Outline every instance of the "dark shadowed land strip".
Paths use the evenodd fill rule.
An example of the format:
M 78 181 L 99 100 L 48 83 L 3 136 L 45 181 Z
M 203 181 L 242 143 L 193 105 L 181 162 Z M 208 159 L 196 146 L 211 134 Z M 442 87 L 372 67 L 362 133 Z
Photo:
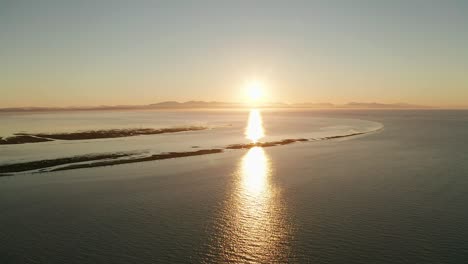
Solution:
M 226 149 L 249 149 L 255 147 L 271 147 L 281 145 L 285 145 L 297 142 L 304 142 L 309 141 L 308 139 L 300 138 L 298 139 L 286 139 L 278 141 L 268 142 L 246 143 L 248 144 L 235 144 L 227 146 Z
M 0 145 L 16 144 L 35 143 L 51 141 L 53 141 L 52 139 L 42 138 L 29 135 L 18 135 L 14 136 L 5 138 L 0 138 Z
M 56 171 L 83 168 L 88 168 L 133 163 L 167 159 L 203 155 L 223 152 L 223 149 L 204 149 L 206 150 L 201 150 L 186 152 L 172 152 L 159 154 L 155 154 L 150 156 L 126 159 L 120 159 L 122 158 L 129 157 L 136 153 L 120 153 L 110 154 L 94 155 L 76 156 L 72 157 L 46 160 L 28 162 L 4 165 L 0 165 L 0 176 L 11 176 L 7 173 L 13 173 L 30 171 L 49 168 L 64 165 L 70 164 L 70 165 L 53 169 L 47 171 Z M 97 161 L 93 163 L 75 164 L 71 163 L 87 162 L 91 161 Z M 37 171 L 41 173 L 45 171 Z
M 282 145 L 285 145 L 297 142 L 315 141 L 322 140 L 329 140 L 343 138 L 345 138 L 366 134 L 371 132 L 358 132 L 360 133 L 355 133 L 343 135 L 332 136 L 320 138 L 312 139 L 299 138 L 297 139 L 286 139 L 278 141 L 266 142 L 249 143 L 245 144 L 235 144 L 227 146 L 226 149 L 249 149 L 255 147 L 270 147 Z
M 184 157 L 204 155 L 224 152 L 222 149 L 207 149 L 205 150 L 201 150 L 190 152 L 173 152 L 161 154 L 157 154 L 146 157 L 130 159 L 118 160 L 103 161 L 99 162 L 84 164 L 75 164 L 54 169 L 50 171 L 71 170 L 71 169 L 88 168 L 124 164 L 141 162 L 168 159 Z
M 196 126 L 190 126 L 188 127 L 166 128 L 159 129 L 147 128 L 117 129 L 83 131 L 67 133 L 39 133 L 35 134 L 23 133 L 15 133 L 14 136 L 4 138 L 0 138 L 0 145 L 34 143 L 58 140 L 85 140 L 98 139 L 115 138 L 136 136 L 143 135 L 151 135 L 167 133 L 172 133 L 204 130 L 208 127 Z
M 334 139 L 345 138 L 354 136 L 363 135 L 371 132 L 360 132 L 358 133 L 354 133 L 352 134 L 342 135 L 333 136 L 325 137 L 317 140 L 329 140 Z M 371 131 L 373 132 L 376 132 L 380 130 L 381 129 L 375 131 Z
M 89 168 L 134 163 L 168 159 L 195 156 L 219 153 L 225 152 L 223 150 L 248 149 L 255 147 L 270 147 L 291 144 L 297 142 L 303 142 L 329 140 L 353 137 L 379 131 L 382 129 L 377 130 L 368 132 L 353 133 L 351 134 L 309 139 L 302 138 L 294 139 L 286 139 L 278 141 L 241 144 L 237 144 L 229 145 L 223 148 L 211 149 L 204 149 L 195 151 L 179 152 L 174 152 L 155 154 L 149 156 L 132 158 L 135 153 L 122 153 L 80 156 L 47 160 L 29 162 L 4 165 L 0 165 L 0 176 L 11 176 L 11 173 L 24 172 L 42 169 L 53 168 L 49 170 L 39 171 L 36 172 L 58 171 L 85 168 Z M 85 163 L 75 164 L 81 162 L 90 162 L 92 161 L 96 161 L 91 163 Z M 57 166 L 61 166 L 63 167 L 51 168 Z
M 127 157 L 131 155 L 130 153 L 115 153 L 113 154 L 89 155 L 69 157 L 66 158 L 52 159 L 36 161 L 19 163 L 12 164 L 0 165 L 0 173 L 8 173 L 21 172 L 40 169 L 45 168 L 62 165 L 73 163 L 94 161 L 106 159 L 115 159 L 120 158 Z
M 60 140 L 79 140 L 98 139 L 111 138 L 128 137 L 142 135 L 150 135 L 168 133 L 205 130 L 208 127 L 194 126 L 188 127 L 171 128 L 155 129 L 150 128 L 132 129 L 121 129 L 99 130 L 86 131 L 80 132 L 67 133 L 45 134 L 47 133 L 30 134 L 37 137 L 46 138 Z

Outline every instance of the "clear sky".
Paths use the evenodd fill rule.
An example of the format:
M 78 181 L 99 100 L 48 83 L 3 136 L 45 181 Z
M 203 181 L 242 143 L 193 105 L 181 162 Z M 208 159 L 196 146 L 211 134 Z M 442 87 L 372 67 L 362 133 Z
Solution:
M 440 106 L 468 106 L 468 0 L 426 0 L 284 1 L 187 1 L 51 0 L 0 0 L 0 107 L 25 106 L 46 106 L 144 104 L 168 100 L 186 101 L 193 100 L 243 101 L 242 86 L 249 79 L 259 79 L 266 83 L 268 99 L 273 101 L 294 102 L 323 102 L 342 103 L 350 101 L 404 102 Z

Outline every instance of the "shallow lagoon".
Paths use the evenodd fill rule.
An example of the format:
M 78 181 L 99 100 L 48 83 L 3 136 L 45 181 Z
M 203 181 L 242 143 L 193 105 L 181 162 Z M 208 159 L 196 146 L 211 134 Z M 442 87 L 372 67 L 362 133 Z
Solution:
M 23 114 L 12 113 L 0 115 L 5 121 L 0 123 L 0 130 L 3 137 L 11 136 L 16 133 L 39 134 L 48 133 L 53 135 L 57 133 L 92 134 L 86 131 L 108 131 L 109 138 L 74 140 L 57 140 L 46 142 L 9 145 L 0 145 L 0 174 L 2 165 L 77 157 L 76 160 L 88 160 L 92 157 L 107 155 L 111 157 L 117 154 L 126 154 L 120 159 L 142 158 L 171 152 L 184 153 L 192 152 L 196 149 L 223 149 L 236 144 L 244 145 L 254 142 L 265 143 L 282 141 L 286 139 L 296 140 L 300 139 L 315 140 L 325 139 L 329 137 L 344 136 L 375 131 L 382 128 L 382 124 L 370 121 L 346 118 L 327 118 L 316 116 L 305 115 L 269 110 L 261 111 L 257 110 L 235 111 L 147 111 L 113 112 L 100 111 L 76 112 L 59 112 Z M 149 130 L 154 131 L 174 130 L 172 133 L 141 135 L 113 138 L 116 129 L 122 132 Z M 51 135 L 46 134 L 44 138 L 50 139 Z M 257 139 L 251 139 L 252 132 Z M 68 134 L 57 134 L 62 137 Z

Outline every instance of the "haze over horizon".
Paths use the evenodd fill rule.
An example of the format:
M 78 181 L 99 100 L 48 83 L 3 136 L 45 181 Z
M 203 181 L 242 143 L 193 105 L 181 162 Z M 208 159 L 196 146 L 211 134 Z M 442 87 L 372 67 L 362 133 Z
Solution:
M 425 105 L 410 104 L 402 102 L 395 103 L 365 102 L 349 102 L 342 104 L 335 104 L 327 102 L 320 102 L 316 103 L 312 102 L 295 103 L 283 102 L 231 102 L 209 101 L 196 101 L 192 100 L 183 102 L 175 101 L 166 101 L 135 105 L 128 104 L 124 105 L 85 105 L 63 106 L 35 106 L 13 107 L 0 107 L 1 112 L 31 111 L 66 110 L 135 110 L 168 109 L 236 109 L 269 108 L 292 108 L 329 109 L 430 109 L 441 108 Z M 456 107 L 448 108 L 445 109 L 463 109 L 463 107 Z
M 55 107 L 111 105 L 141 105 L 164 101 L 188 101 L 192 100 L 234 102 L 241 102 L 246 99 L 242 91 L 245 82 L 253 79 L 262 81 L 265 86 L 265 100 L 295 103 L 312 102 L 327 102 L 338 104 L 353 102 L 405 103 L 441 107 L 466 107 L 468 96 L 468 34 L 465 28 L 468 23 L 468 1 L 388 1 L 384 3 L 372 1 L 259 1 L 255 6 L 248 2 L 198 1 L 194 3 L 178 1 L 46 1 L 0 1 L 0 70 L 0 108 L 39 106 Z

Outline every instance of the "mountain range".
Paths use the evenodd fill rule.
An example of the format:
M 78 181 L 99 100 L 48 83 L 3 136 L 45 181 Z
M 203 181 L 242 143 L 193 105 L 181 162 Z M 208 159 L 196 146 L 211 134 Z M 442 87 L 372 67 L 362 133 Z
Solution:
M 98 110 L 140 110 L 163 109 L 198 109 L 251 108 L 252 106 L 244 103 L 207 101 L 189 101 L 185 102 L 169 101 L 166 101 L 157 103 L 145 105 L 117 105 L 109 106 L 105 105 L 97 106 L 91 106 L 55 107 L 22 107 L 0 108 L 0 112 L 36 111 L 75 111 Z M 294 103 L 270 102 L 256 105 L 254 107 L 263 108 L 302 108 L 325 109 L 429 109 L 434 107 L 420 105 L 416 105 L 404 103 L 400 103 L 388 104 L 372 102 L 352 102 L 345 104 L 319 103 Z

